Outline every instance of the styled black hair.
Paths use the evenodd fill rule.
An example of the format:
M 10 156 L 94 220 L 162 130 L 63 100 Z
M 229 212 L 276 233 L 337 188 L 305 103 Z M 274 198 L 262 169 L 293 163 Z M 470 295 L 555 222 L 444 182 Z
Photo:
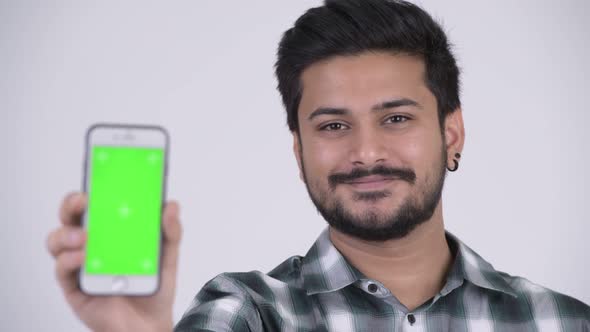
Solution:
M 299 127 L 297 114 L 302 94 L 301 76 L 303 71 L 311 65 L 334 56 L 356 55 L 369 51 L 380 51 L 418 56 L 424 61 L 426 69 L 425 82 L 437 100 L 439 119 L 442 128 L 446 116 L 460 107 L 459 88 L 459 71 L 449 43 L 443 29 L 429 14 L 419 7 L 406 1 L 396 0 L 325 0 L 324 5 L 310 9 L 297 19 L 294 26 L 285 32 L 280 42 L 278 50 L 278 59 L 275 66 L 278 85 L 287 114 L 287 123 L 290 130 L 298 133 Z

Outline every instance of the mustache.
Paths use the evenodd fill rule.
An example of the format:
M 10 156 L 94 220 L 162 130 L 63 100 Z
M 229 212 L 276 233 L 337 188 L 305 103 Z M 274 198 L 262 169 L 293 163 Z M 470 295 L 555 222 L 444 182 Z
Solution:
M 361 178 L 373 175 L 378 175 L 390 178 L 394 178 L 414 184 L 416 180 L 416 174 L 412 169 L 406 168 L 394 168 L 381 165 L 370 169 L 364 168 L 356 168 L 348 173 L 334 173 L 328 176 L 328 181 L 331 188 L 333 189 L 340 184 L 345 184 Z

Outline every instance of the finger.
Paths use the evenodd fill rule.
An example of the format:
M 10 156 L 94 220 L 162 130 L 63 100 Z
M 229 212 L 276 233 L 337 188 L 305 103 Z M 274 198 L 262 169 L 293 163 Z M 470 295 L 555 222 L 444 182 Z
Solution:
M 74 309 L 78 308 L 85 302 L 89 301 L 89 296 L 83 293 L 79 288 L 78 275 L 78 271 L 83 264 L 84 254 L 82 250 L 74 250 L 70 251 L 64 251 L 56 258 L 56 275 L 59 283 L 67 300 Z
M 61 251 L 66 250 L 79 249 L 83 247 L 85 240 L 85 233 L 80 226 L 63 226 L 53 231 L 48 235 L 46 244 L 49 252 L 55 258 Z
M 59 214 L 62 224 L 67 225 L 79 225 L 81 222 L 81 217 L 86 207 L 86 195 L 82 193 L 69 193 L 64 199 L 61 205 Z
M 168 271 L 175 273 L 177 264 L 178 254 L 182 231 L 179 219 L 179 204 L 173 201 L 166 204 L 163 215 L 163 234 L 164 232 L 163 242 L 162 267 L 164 271 Z
M 83 250 L 70 250 L 61 252 L 56 258 L 56 276 L 60 285 L 66 295 L 67 294 L 79 291 L 78 284 L 77 272 L 83 264 L 84 256 Z

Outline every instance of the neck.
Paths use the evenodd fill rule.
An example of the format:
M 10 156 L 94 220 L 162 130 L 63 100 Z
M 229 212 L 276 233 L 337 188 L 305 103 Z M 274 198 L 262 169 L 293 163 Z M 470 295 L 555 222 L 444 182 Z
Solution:
M 330 228 L 330 239 L 334 245 L 348 261 L 352 265 L 369 278 L 380 282 L 385 285 L 396 298 L 411 311 L 418 307 L 438 293 L 444 285 L 447 273 L 452 263 L 451 253 L 445 237 L 441 203 L 439 203 L 432 218 L 415 228 L 412 232 L 403 238 L 377 242 L 365 241 L 340 232 L 334 228 Z

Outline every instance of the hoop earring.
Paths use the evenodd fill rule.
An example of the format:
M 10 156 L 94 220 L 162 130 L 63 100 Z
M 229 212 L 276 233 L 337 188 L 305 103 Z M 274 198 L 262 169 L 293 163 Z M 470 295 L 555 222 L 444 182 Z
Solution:
M 456 153 L 455 155 L 455 159 L 453 159 L 453 164 L 454 162 L 453 168 L 450 168 L 447 166 L 448 171 L 453 172 L 457 171 L 459 167 L 459 163 L 458 159 L 462 158 L 460 153 Z

